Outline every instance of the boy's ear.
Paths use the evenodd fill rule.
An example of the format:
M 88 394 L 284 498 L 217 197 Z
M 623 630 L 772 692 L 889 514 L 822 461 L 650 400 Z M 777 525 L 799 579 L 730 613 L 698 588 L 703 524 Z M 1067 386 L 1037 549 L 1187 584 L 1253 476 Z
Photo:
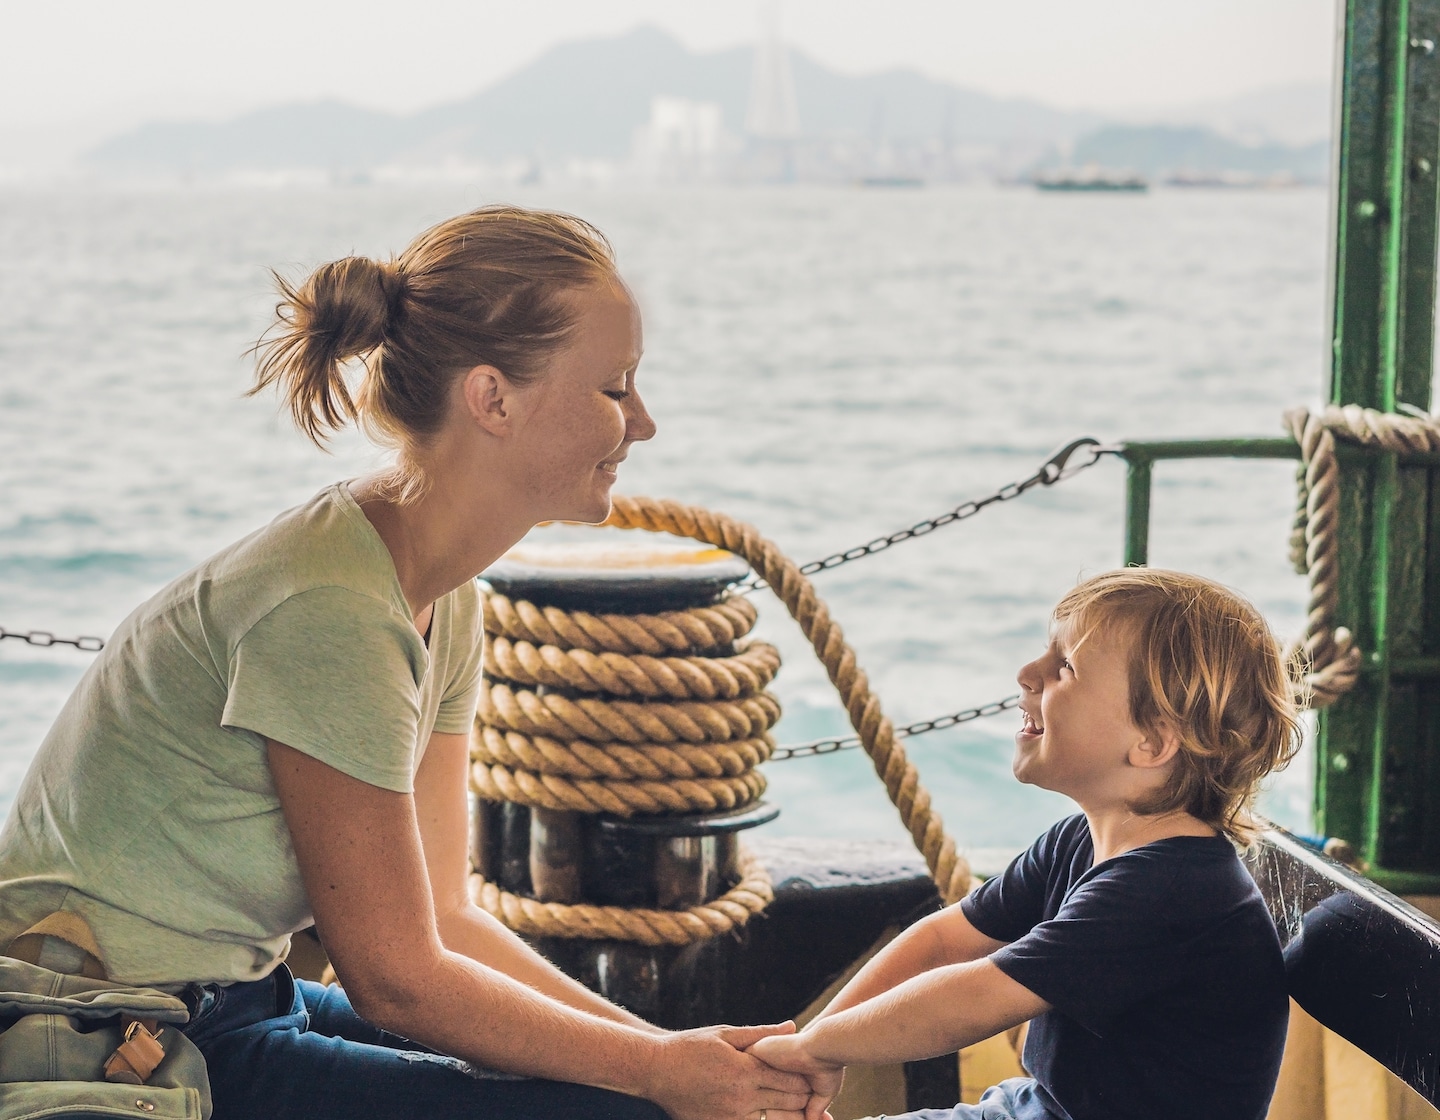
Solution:
M 1130 750 L 1128 760 L 1131 765 L 1143 769 L 1157 769 L 1166 766 L 1176 757 L 1180 749 L 1180 738 L 1174 727 L 1162 721 L 1146 733 L 1145 737 L 1137 742 Z
M 464 405 L 473 422 L 492 435 L 501 436 L 508 434 L 514 423 L 514 386 L 497 367 L 478 364 L 461 377 L 461 394 Z

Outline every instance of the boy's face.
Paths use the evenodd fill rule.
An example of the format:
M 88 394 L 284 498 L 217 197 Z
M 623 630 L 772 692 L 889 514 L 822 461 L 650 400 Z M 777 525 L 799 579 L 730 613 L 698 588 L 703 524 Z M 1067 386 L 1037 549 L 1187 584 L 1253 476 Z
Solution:
M 1130 718 L 1128 671 L 1130 641 L 1119 627 L 1093 629 L 1083 641 L 1070 620 L 1058 624 L 1044 653 L 1021 669 L 1016 678 L 1022 688 L 1021 709 L 1025 723 L 1015 737 L 1016 747 L 1012 768 L 1017 780 L 1067 795 L 1088 809 L 1128 799 L 1126 769 L 1130 751 L 1147 737 Z

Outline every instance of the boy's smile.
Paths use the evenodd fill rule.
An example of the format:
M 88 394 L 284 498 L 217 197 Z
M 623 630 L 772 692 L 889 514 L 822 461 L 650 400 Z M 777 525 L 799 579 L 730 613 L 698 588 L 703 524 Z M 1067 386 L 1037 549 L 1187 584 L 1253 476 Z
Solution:
M 1080 802 L 1109 801 L 1125 795 L 1123 772 L 1130 749 L 1147 737 L 1131 720 L 1129 693 L 1129 638 L 1112 626 L 1079 635 L 1070 619 L 1058 625 L 1045 652 L 1020 670 L 1022 726 L 1015 736 L 1016 750 L 1012 766 L 1016 779 L 1067 795 Z

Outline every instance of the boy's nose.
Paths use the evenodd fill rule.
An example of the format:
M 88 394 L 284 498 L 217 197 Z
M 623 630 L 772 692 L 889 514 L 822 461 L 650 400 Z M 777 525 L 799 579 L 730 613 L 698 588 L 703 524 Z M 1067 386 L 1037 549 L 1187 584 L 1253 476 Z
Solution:
M 1023 690 L 1029 692 L 1038 692 L 1041 680 L 1037 661 L 1031 661 L 1022 666 L 1016 676 L 1016 680 Z

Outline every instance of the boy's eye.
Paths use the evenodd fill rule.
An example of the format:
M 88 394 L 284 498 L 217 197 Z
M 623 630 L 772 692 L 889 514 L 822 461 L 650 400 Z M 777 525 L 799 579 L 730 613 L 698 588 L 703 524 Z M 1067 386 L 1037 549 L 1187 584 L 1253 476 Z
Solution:
M 1060 668 L 1063 670 L 1069 670 L 1073 672 L 1073 666 L 1068 658 L 1060 658 Z

